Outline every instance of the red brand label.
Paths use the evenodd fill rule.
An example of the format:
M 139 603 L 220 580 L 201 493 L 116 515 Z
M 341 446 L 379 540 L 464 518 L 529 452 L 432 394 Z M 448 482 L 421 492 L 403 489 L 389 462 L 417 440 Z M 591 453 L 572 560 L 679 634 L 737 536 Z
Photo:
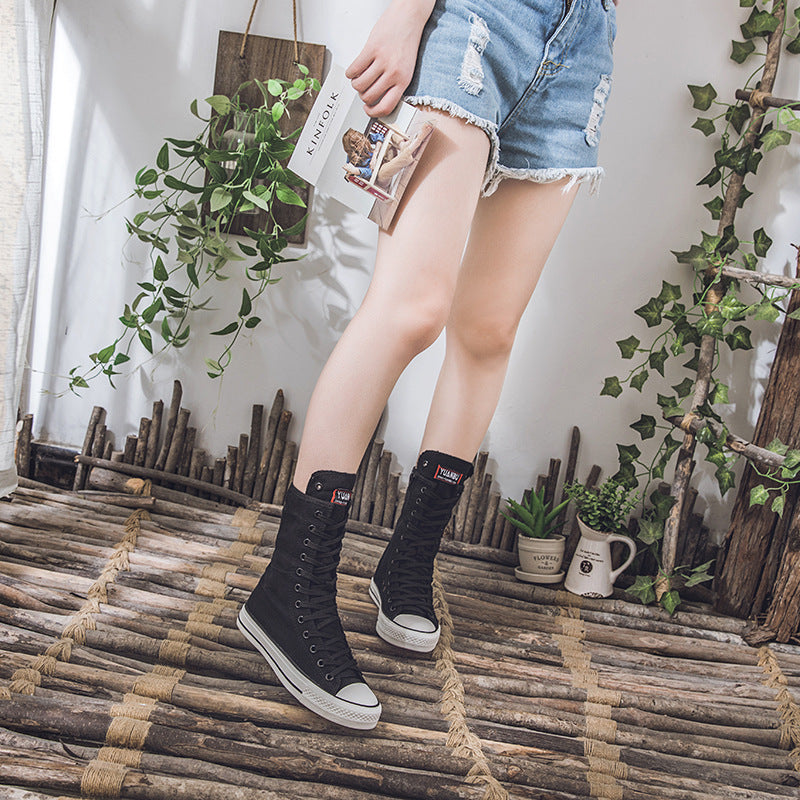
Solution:
M 435 473 L 434 478 L 453 485 L 459 484 L 462 480 L 463 474 L 451 469 L 438 465 Z
M 347 505 L 351 498 L 351 491 L 344 489 L 335 489 L 331 498 L 330 502 L 340 505 Z

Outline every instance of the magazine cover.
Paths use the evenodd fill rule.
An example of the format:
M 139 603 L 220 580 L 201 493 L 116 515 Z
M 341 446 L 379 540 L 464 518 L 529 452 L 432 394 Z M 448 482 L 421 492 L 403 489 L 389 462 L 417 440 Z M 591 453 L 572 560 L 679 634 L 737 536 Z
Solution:
M 387 117 L 371 118 L 363 111 L 363 103 L 347 78 L 342 67 L 333 65 L 312 108 L 288 165 L 291 170 L 322 192 L 331 196 L 385 228 L 389 226 L 401 198 L 433 129 L 433 124 L 423 119 L 423 114 L 412 105 L 402 102 Z

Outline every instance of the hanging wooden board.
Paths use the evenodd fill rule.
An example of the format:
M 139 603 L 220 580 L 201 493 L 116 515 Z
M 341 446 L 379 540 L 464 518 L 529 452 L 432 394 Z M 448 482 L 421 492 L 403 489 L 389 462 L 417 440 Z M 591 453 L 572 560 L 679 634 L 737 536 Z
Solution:
M 214 86 L 214 94 L 232 95 L 240 85 L 255 78 L 265 82 L 270 78 L 292 81 L 302 76 L 295 63 L 295 41 L 247 34 L 243 57 L 240 56 L 244 34 L 221 30 L 219 34 Z M 297 42 L 299 62 L 309 68 L 309 75 L 321 81 L 326 47 L 323 45 Z M 314 98 L 308 95 L 292 103 L 289 109 L 291 116 L 281 118 L 281 131 L 285 135 L 302 126 L 308 117 Z M 261 211 L 257 214 L 239 215 L 232 222 L 231 233 L 242 235 L 244 227 L 257 228 L 265 226 L 268 221 L 266 212 Z M 307 210 L 296 206 L 281 205 L 275 215 L 278 221 L 284 228 L 296 224 Z M 263 98 L 259 89 L 254 84 L 241 92 L 242 100 L 252 107 L 262 105 Z M 296 189 L 308 206 L 310 202 L 310 188 L 306 185 Z M 305 230 L 288 240 L 295 244 L 305 244 Z

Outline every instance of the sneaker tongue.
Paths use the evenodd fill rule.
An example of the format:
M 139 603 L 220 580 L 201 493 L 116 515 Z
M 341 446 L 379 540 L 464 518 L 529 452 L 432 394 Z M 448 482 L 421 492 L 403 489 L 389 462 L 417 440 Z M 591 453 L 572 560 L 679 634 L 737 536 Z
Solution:
M 317 499 L 324 500 L 338 506 L 348 507 L 351 499 L 356 477 L 354 474 L 328 470 L 313 472 L 310 478 L 306 490 L 306 494 Z
M 427 450 L 420 455 L 416 468 L 418 472 L 427 478 L 451 486 L 460 486 L 473 474 L 473 467 L 472 463 L 448 454 L 437 451 Z

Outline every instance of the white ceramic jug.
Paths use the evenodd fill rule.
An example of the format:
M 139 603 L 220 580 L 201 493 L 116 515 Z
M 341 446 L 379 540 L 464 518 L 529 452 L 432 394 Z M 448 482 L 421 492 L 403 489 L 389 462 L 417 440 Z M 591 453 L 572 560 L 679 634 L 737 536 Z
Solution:
M 564 585 L 566 589 L 576 594 L 591 597 L 607 597 L 612 594 L 614 581 L 631 562 L 636 554 L 636 545 L 632 539 L 620 534 L 600 532 L 586 526 L 579 517 L 578 522 L 581 533 L 581 538 L 577 546 L 568 570 Z M 619 568 L 612 570 L 610 544 L 617 541 L 625 543 L 630 549 L 629 557 Z

